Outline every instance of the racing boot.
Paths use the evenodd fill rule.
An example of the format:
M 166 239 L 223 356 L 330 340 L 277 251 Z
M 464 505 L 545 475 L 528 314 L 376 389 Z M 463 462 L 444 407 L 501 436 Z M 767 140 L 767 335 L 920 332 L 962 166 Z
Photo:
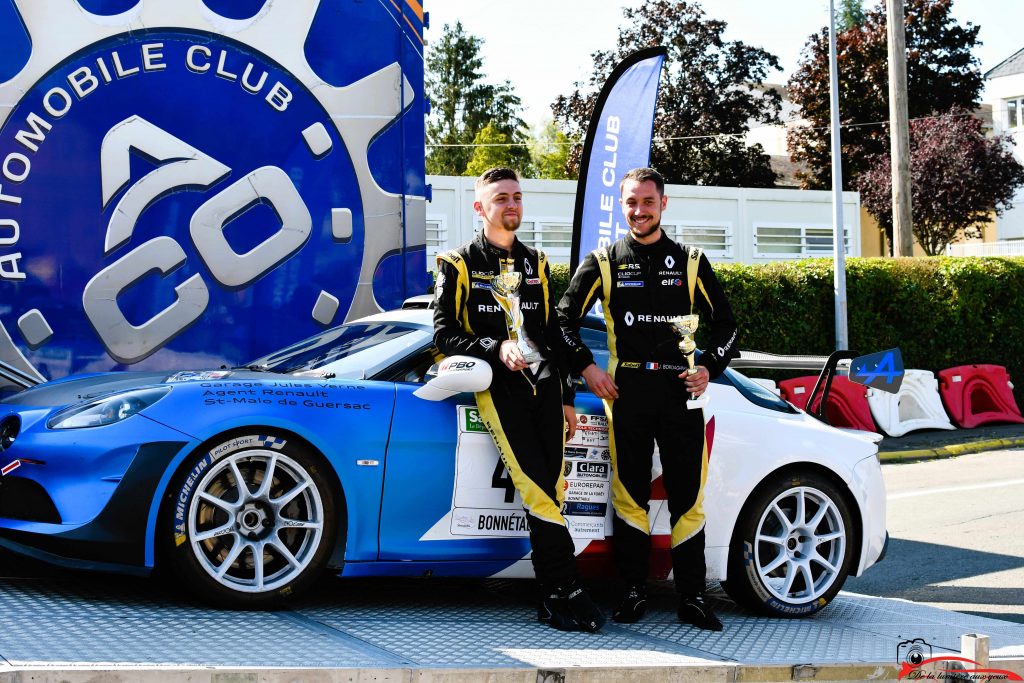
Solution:
M 612 618 L 617 623 L 634 623 L 640 620 L 646 612 L 647 600 L 647 593 L 646 584 L 641 581 L 627 584 L 621 601 L 613 613 Z
M 606 622 L 606 618 L 600 609 L 577 579 L 573 579 L 558 587 L 557 592 L 566 602 L 569 612 L 575 617 L 581 630 L 593 633 L 598 632 Z
M 559 630 L 566 631 L 577 631 L 582 629 L 579 621 L 569 608 L 567 599 L 561 595 L 556 587 L 542 585 L 542 597 L 538 609 L 538 621 L 547 624 Z
M 702 593 L 690 596 L 681 596 L 677 614 L 680 621 L 704 630 L 715 631 L 723 631 L 723 625 L 706 602 Z

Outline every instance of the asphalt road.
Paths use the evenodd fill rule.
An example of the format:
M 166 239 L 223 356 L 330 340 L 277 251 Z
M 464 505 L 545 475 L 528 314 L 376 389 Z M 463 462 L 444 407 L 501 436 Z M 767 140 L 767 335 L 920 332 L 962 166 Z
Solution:
M 899 598 L 976 615 L 1024 623 L 1024 450 L 1016 449 L 966 455 L 954 458 L 908 464 L 882 465 L 887 489 L 887 522 L 891 540 L 885 560 L 861 577 L 848 579 L 845 590 L 877 596 Z

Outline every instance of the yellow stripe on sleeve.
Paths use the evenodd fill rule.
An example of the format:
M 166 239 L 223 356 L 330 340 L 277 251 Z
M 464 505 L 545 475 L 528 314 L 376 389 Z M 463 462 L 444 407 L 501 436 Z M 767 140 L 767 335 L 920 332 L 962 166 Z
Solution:
M 544 320 L 546 325 L 550 316 L 549 285 L 548 278 L 546 274 L 547 261 L 546 254 L 542 251 L 538 251 L 538 265 L 541 279 L 545 313 Z
M 710 298 L 707 293 L 700 278 L 698 276 L 697 281 L 697 285 L 711 310 L 711 315 L 714 315 L 713 305 Z
M 461 322 L 464 330 L 470 334 L 474 334 L 469 322 L 468 313 L 469 275 L 465 260 L 454 250 L 438 255 L 438 261 L 443 260 L 453 266 L 458 274 L 456 286 L 455 315 L 457 320 Z

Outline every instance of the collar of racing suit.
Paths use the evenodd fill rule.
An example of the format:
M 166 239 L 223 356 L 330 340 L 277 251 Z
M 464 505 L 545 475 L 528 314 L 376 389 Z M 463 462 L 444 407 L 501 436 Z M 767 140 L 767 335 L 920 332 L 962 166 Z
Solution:
M 509 251 L 494 245 L 487 240 L 482 228 L 477 234 L 475 240 L 476 244 L 485 254 L 497 256 L 499 258 L 515 258 L 525 251 L 518 237 L 514 236 L 512 247 Z
M 659 225 L 660 238 L 654 242 L 649 244 L 640 243 L 630 232 L 625 235 L 624 241 L 632 251 L 640 255 L 648 255 L 662 251 L 671 245 L 671 240 Z

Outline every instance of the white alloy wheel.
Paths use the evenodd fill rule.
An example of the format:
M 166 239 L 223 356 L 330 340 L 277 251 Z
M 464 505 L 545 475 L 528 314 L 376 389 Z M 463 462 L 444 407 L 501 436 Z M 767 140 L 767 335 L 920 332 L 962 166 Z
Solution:
M 256 593 L 272 591 L 290 582 L 309 566 L 322 539 L 324 523 L 323 502 L 308 473 L 295 461 L 278 452 L 259 450 L 230 455 L 218 462 L 203 480 L 196 495 L 192 498 L 188 518 L 188 538 L 200 566 L 215 580 L 234 590 Z
M 737 521 L 730 547 L 726 589 L 736 602 L 756 611 L 775 616 L 804 616 L 818 611 L 830 602 L 841 588 L 849 572 L 855 541 L 853 518 L 840 484 L 816 472 L 771 475 L 749 497 Z
M 333 491 L 318 468 L 319 458 L 312 458 L 304 447 L 273 437 L 252 435 L 227 439 L 196 459 L 191 468 L 181 473 L 169 513 L 173 532 L 171 562 L 187 584 L 217 603 L 238 608 L 265 607 L 298 592 L 318 575 L 329 558 L 338 526 Z
M 838 508 L 828 495 L 812 487 L 800 486 L 781 492 L 764 511 L 758 523 L 758 531 L 754 545 L 754 562 L 764 584 L 771 594 L 783 602 L 800 603 L 816 600 L 823 596 L 839 577 L 848 542 L 846 528 Z

